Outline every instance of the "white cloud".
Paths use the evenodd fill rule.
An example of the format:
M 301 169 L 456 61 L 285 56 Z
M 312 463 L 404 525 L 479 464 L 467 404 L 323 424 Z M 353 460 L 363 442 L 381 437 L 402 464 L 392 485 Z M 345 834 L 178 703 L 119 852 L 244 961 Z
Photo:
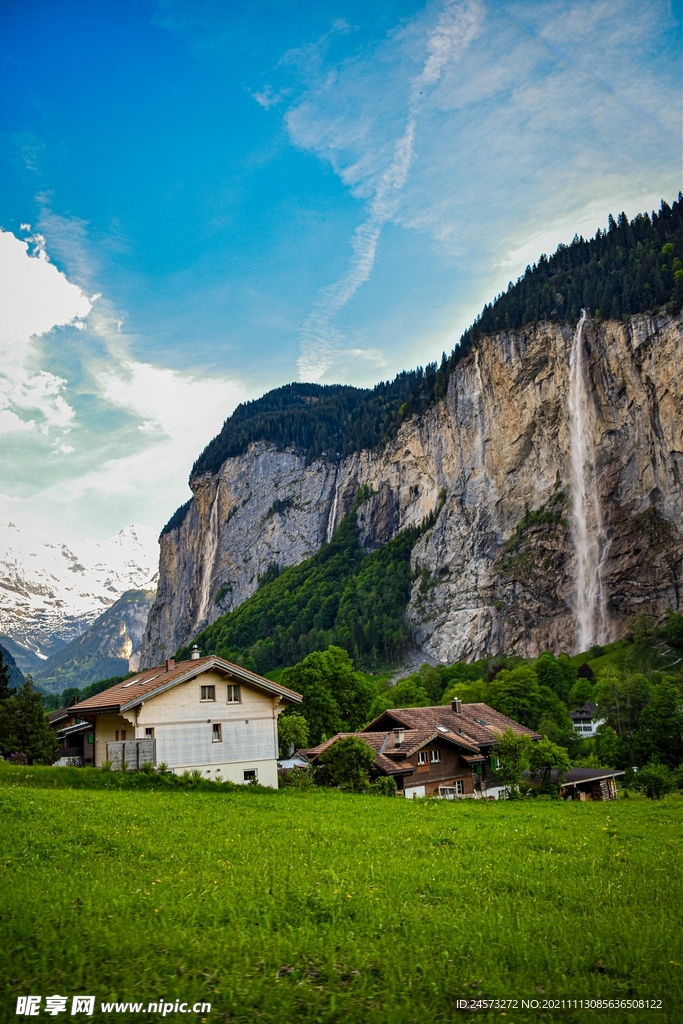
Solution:
M 40 349 L 37 340 L 55 327 L 76 323 L 91 311 L 91 303 L 79 288 L 67 280 L 48 259 L 42 236 L 34 236 L 28 240 L 20 240 L 11 233 L 0 229 L 0 356 L 2 361 L 0 371 L 0 432 L 32 431 L 38 422 L 45 433 L 52 427 L 63 429 L 73 420 L 73 410 L 64 397 L 66 380 L 39 368 Z M 36 256 L 28 254 L 32 243 Z M 35 418 L 27 419 L 26 413 L 33 413 Z
M 122 357 L 119 362 L 99 371 L 100 394 L 106 402 L 142 419 L 141 433 L 152 440 L 141 450 L 106 460 L 102 465 L 69 480 L 63 480 L 42 492 L 39 500 L 50 505 L 53 516 L 68 513 L 69 509 L 84 503 L 94 509 L 101 508 L 114 501 L 118 507 L 129 509 L 128 518 L 150 518 L 160 515 L 168 517 L 189 495 L 186 481 L 193 462 L 205 446 L 220 429 L 225 419 L 247 395 L 241 384 L 222 378 L 206 379 Z
M 109 404 L 126 410 L 136 416 L 144 417 L 144 431 L 151 433 L 153 428 L 159 428 L 168 438 L 192 444 L 196 455 L 201 437 L 206 444 L 220 427 L 227 415 L 226 408 L 231 410 L 246 396 L 242 386 L 225 378 L 203 379 L 199 377 L 127 358 L 122 352 L 120 361 L 99 373 L 100 394 Z
M 50 520 L 66 522 L 73 516 L 83 519 L 82 510 L 87 508 L 86 522 L 118 515 L 117 522 L 148 521 L 158 530 L 167 517 L 189 496 L 187 477 L 194 461 L 238 403 L 248 397 L 243 385 L 223 376 L 208 377 L 190 371 L 184 372 L 135 359 L 130 348 L 140 340 L 124 335 L 121 322 L 111 315 L 106 302 L 101 302 L 88 319 L 90 332 L 104 346 L 105 356 L 92 357 L 86 369 L 92 389 L 104 407 L 117 409 L 128 416 L 133 424 L 138 420 L 136 435 L 127 441 L 121 455 L 101 459 L 91 458 L 85 471 L 59 480 L 32 497 L 25 505 L 26 516 L 32 520 L 38 507 L 50 508 Z M 66 452 L 71 446 L 60 446 L 59 451 Z M 103 449 L 107 438 L 102 436 L 101 442 Z
M 14 518 L 35 536 L 99 536 L 132 521 L 146 521 L 156 531 L 187 495 L 187 476 L 195 458 L 216 433 L 235 406 L 247 396 L 241 384 L 222 376 L 180 371 L 141 360 L 132 354 L 142 341 L 123 332 L 123 321 L 104 298 L 93 308 L 91 300 L 49 261 L 45 240 L 41 235 L 22 241 L 7 232 L 0 232 L 0 355 L 0 433 L 22 435 L 38 445 L 29 456 L 33 466 L 29 491 L 23 476 L 16 483 Z M 64 218 L 44 218 L 48 232 L 54 227 L 60 234 L 62 255 L 67 255 L 81 281 L 89 281 L 93 275 L 88 259 L 84 229 L 79 221 L 72 229 Z M 88 326 L 72 347 L 67 375 L 57 375 L 47 370 L 61 337 L 49 333 L 58 325 Z M 76 395 L 89 396 L 77 422 L 74 407 Z M 79 426 L 79 445 L 70 444 L 69 431 Z M 37 256 L 28 255 L 32 245 Z

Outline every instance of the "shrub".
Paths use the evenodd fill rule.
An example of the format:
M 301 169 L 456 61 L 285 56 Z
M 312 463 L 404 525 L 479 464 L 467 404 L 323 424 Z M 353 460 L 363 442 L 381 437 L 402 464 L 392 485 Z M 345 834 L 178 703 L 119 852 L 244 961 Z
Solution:
M 392 797 L 396 795 L 397 789 L 396 783 L 394 778 L 390 776 L 379 776 L 368 788 L 368 792 L 375 795 Z
M 376 755 L 374 749 L 362 739 L 354 736 L 350 736 L 338 740 L 320 756 L 319 760 L 325 766 L 328 779 L 331 785 L 355 791 L 361 791 L 370 785 L 370 772 L 376 762 Z
M 683 615 L 668 609 L 665 614 L 665 625 L 667 640 L 671 645 L 679 648 L 683 648 Z
M 529 754 L 529 762 L 531 771 L 540 781 L 542 791 L 549 792 L 554 788 L 551 782 L 551 774 L 553 770 L 557 771 L 559 784 L 563 781 L 563 776 L 571 767 L 570 759 L 565 749 L 553 743 L 548 738 L 543 738 L 532 745 Z
M 281 758 L 291 757 L 295 749 L 305 747 L 308 742 L 308 726 L 304 717 L 295 713 L 282 715 L 278 721 L 279 754 Z
M 649 799 L 659 799 L 676 788 L 676 778 L 666 765 L 657 762 L 651 761 L 637 772 L 636 784 L 638 789 L 642 791 Z
M 495 773 L 499 782 L 510 788 L 509 796 L 515 799 L 522 782 L 523 773 L 529 766 L 531 740 L 527 734 L 518 735 L 510 728 L 506 728 L 492 752 L 500 764 Z
M 280 786 L 301 789 L 309 789 L 316 785 L 316 770 L 314 766 L 310 765 L 278 770 L 278 777 Z

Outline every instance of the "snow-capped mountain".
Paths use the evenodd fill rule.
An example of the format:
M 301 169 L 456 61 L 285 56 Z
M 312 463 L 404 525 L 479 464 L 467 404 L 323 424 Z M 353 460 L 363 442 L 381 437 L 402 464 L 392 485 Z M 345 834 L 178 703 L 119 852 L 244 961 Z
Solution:
M 155 532 L 147 526 L 134 525 L 126 527 L 117 535 L 100 542 L 90 541 L 70 543 L 32 539 L 23 534 L 13 522 L 0 523 L 0 635 L 6 635 L 27 652 L 26 672 L 37 655 L 43 661 L 79 635 L 126 591 L 155 588 L 158 562 L 158 544 Z M 21 667 L 21 658 L 14 645 L 11 650 Z

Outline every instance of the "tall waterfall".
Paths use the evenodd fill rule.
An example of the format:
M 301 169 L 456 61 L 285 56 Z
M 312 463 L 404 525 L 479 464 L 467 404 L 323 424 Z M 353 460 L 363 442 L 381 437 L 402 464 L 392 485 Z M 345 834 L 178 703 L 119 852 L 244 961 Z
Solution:
M 338 502 L 339 480 L 339 471 L 341 463 L 341 455 L 337 463 L 335 475 L 334 488 L 334 495 L 326 531 L 326 543 L 330 542 L 334 532 Z
M 209 522 L 209 528 L 205 538 L 202 561 L 203 565 L 203 571 L 200 603 L 197 621 L 198 626 L 208 620 L 211 596 L 211 585 L 213 574 L 215 558 L 218 545 L 219 534 L 218 525 L 219 497 L 217 490 L 212 507 Z
M 606 640 L 605 600 L 602 577 L 602 563 L 606 549 L 601 513 L 598 496 L 593 438 L 594 426 L 594 405 L 587 378 L 583 347 L 583 331 L 587 311 L 583 310 L 574 336 L 570 360 L 569 393 L 568 399 L 572 486 L 572 534 L 576 557 L 575 590 L 576 652 L 585 651 L 592 645 Z

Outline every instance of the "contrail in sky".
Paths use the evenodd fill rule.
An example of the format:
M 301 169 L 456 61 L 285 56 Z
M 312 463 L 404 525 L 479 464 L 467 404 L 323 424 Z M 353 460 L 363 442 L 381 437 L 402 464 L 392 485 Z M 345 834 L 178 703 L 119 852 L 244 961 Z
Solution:
M 427 57 L 420 73 L 412 81 L 407 119 L 403 135 L 395 142 L 392 162 L 380 178 L 370 205 L 368 218 L 356 229 L 351 243 L 353 252 L 349 267 L 340 279 L 322 290 L 314 308 L 303 326 L 298 367 L 301 379 L 318 381 L 332 365 L 343 344 L 343 334 L 332 323 L 334 317 L 350 300 L 372 273 L 381 229 L 394 215 L 414 157 L 414 144 L 421 96 L 424 90 L 437 84 L 446 65 L 458 51 L 465 49 L 475 36 L 479 23 L 479 4 L 475 2 L 461 3 L 448 0 L 426 43 Z

